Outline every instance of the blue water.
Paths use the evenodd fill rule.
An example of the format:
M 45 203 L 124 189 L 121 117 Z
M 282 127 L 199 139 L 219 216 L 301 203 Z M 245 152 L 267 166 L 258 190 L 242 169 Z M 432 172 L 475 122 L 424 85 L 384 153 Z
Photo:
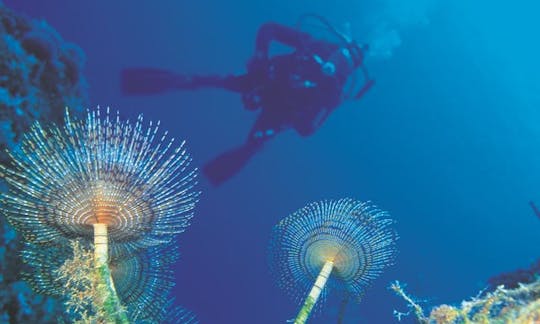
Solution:
M 271 279 L 265 259 L 271 227 L 290 213 L 317 199 L 347 197 L 374 202 L 397 219 L 399 255 L 394 265 L 373 283 L 360 304 L 348 306 L 345 323 L 393 323 L 393 309 L 406 310 L 405 303 L 386 288 L 393 279 L 408 283 L 408 290 L 429 305 L 458 302 L 485 287 L 488 277 L 531 264 L 538 256 L 540 222 L 529 209 L 528 200 L 540 200 L 540 112 L 540 47 L 537 33 L 540 28 L 536 15 L 540 7 L 537 1 L 430 1 L 426 0 L 396 1 L 307 0 L 241 1 L 137 1 L 3 0 L 7 6 L 48 21 L 66 40 L 79 44 L 87 55 L 85 74 L 89 82 L 92 105 L 111 106 L 130 119 L 142 112 L 147 120 L 158 120 L 175 137 L 187 140 L 196 165 L 202 165 L 219 153 L 242 142 L 257 114 L 242 109 L 239 96 L 219 90 L 204 90 L 141 98 L 121 96 L 118 86 L 120 69 L 129 66 L 155 66 L 190 73 L 241 73 L 253 50 L 257 26 L 270 20 L 292 25 L 302 12 L 319 12 L 338 25 L 350 22 L 354 37 L 378 45 L 367 63 L 378 84 L 361 101 L 343 104 L 314 136 L 301 138 L 291 131 L 280 135 L 239 174 L 221 187 L 213 188 L 202 178 L 200 189 L 204 192 L 190 228 L 180 237 L 182 256 L 175 270 L 177 285 L 174 291 L 177 302 L 196 313 L 202 323 L 281 323 L 294 317 L 298 308 Z M 335 323 L 339 298 L 335 296 L 311 323 Z

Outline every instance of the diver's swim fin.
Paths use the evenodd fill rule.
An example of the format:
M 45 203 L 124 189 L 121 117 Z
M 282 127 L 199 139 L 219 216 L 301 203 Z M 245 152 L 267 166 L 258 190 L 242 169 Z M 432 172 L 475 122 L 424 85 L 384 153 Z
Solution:
M 362 98 L 367 91 L 371 88 L 372 88 L 375 83 L 375 80 L 373 79 L 369 79 L 365 84 L 358 92 L 354 97 L 354 99 L 358 100 L 358 99 Z
M 241 147 L 231 150 L 220 155 L 205 165 L 203 169 L 203 172 L 212 184 L 217 186 L 227 180 L 239 171 L 258 150 L 262 146 L 259 144 L 251 144 L 247 143 Z
M 129 68 L 121 71 L 121 89 L 124 94 L 137 95 L 146 95 L 157 94 L 177 89 L 182 77 L 182 76 L 167 70 L 155 68 Z
M 121 71 L 121 87 L 122 93 L 129 95 L 145 95 L 160 94 L 166 92 L 177 90 L 192 90 L 202 88 L 207 88 L 212 87 L 229 89 L 235 91 L 239 91 L 234 87 L 236 83 L 235 81 L 236 77 L 223 77 L 215 75 L 188 75 L 176 73 L 168 70 L 156 68 L 129 68 Z
M 540 211 L 536 205 L 535 205 L 533 201 L 529 201 L 529 205 L 530 205 L 533 211 L 538 218 L 540 218 Z

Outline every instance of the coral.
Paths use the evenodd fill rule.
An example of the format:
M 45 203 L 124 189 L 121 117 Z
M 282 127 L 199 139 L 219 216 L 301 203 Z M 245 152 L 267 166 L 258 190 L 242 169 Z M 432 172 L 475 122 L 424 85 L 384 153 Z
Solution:
M 16 149 L 17 143 L 35 120 L 60 122 L 66 106 L 85 107 L 88 103 L 86 82 L 81 73 L 85 56 L 75 44 L 66 43 L 45 21 L 37 21 L 6 8 L 0 0 L 0 164 L 5 164 L 9 159 L 5 148 Z M 34 294 L 27 285 L 20 280 L 21 264 L 17 253 L 22 248 L 19 236 L 6 222 L 4 217 L 0 216 L 0 323 L 26 323 L 30 322 L 53 323 L 58 319 L 59 304 L 50 299 Z M 55 54 L 48 57 L 38 55 L 30 37 Z M 0 178 L 0 191 L 5 192 L 5 182 Z M 83 111 L 80 107 L 73 112 Z
M 460 306 L 441 305 L 433 308 L 428 316 L 425 316 L 423 310 L 413 298 L 406 294 L 401 284 L 397 282 L 392 284 L 390 288 L 407 301 L 409 308 L 414 310 L 415 315 L 418 321 L 422 323 L 450 324 L 465 323 L 476 323 L 480 324 L 487 323 L 512 323 L 521 324 L 536 323 L 540 322 L 540 279 L 528 284 L 521 284 L 517 287 L 512 289 L 507 289 L 502 286 L 497 287 L 494 291 L 486 293 L 481 293 L 476 297 L 462 302 Z M 400 320 L 402 316 L 410 314 L 410 311 L 406 313 L 394 311 L 395 315 Z
M 395 242 L 398 236 L 390 226 L 393 222 L 386 213 L 370 204 L 349 199 L 315 202 L 303 208 L 280 221 L 273 229 L 269 252 L 269 261 L 271 270 L 280 286 L 296 300 L 309 293 L 295 323 L 305 323 L 320 294 L 324 297 L 329 289 L 342 292 L 359 300 L 368 284 L 381 273 L 384 268 L 392 263 L 396 252 Z
M 509 272 L 503 273 L 488 279 L 489 290 L 491 291 L 502 285 L 506 288 L 517 288 L 521 282 L 521 284 L 527 283 L 531 283 L 538 279 L 540 275 L 540 260 L 538 260 L 528 268 L 524 269 L 519 269 Z
M 424 312 L 422 308 L 416 300 L 415 300 L 405 292 L 404 285 L 399 282 L 400 281 L 396 281 L 391 284 L 389 288 L 395 292 L 399 296 L 403 298 L 408 303 L 409 311 L 405 313 L 403 312 L 394 311 L 394 314 L 399 321 L 402 317 L 409 315 L 412 310 L 420 323 L 427 323 L 428 319 L 425 317 Z
M 64 42 L 57 32 L 44 21 L 34 20 L 9 10 L 0 1 L 0 70 L 0 152 L 0 163 L 4 163 L 8 160 L 4 152 L 6 148 L 13 148 L 22 135 L 35 120 L 48 120 L 60 123 L 63 109 L 67 106 L 74 107 L 85 107 L 88 103 L 86 82 L 81 72 L 84 61 L 84 55 L 81 49 L 73 44 Z
M 460 312 L 455 308 L 451 306 L 447 305 L 442 305 L 432 310 L 430 314 L 430 318 L 438 324 L 441 323 L 452 323 L 456 321 L 460 318 Z
M 509 272 L 502 273 L 488 279 L 488 290 L 491 291 L 495 290 L 497 287 L 502 285 L 506 288 L 517 288 L 520 284 L 531 283 L 538 279 L 540 275 L 540 260 L 538 260 L 528 268 L 523 269 L 519 269 Z M 536 205 L 533 201 L 529 201 L 529 204 L 536 217 L 540 218 L 540 211 Z
M 439 324 L 462 323 L 540 323 L 540 260 L 528 268 L 500 274 L 488 279 L 488 287 L 470 300 L 462 302 L 460 306 L 440 305 L 433 308 L 427 318 L 422 308 L 416 301 L 405 292 L 403 285 L 396 281 L 390 287 L 396 294 L 406 300 L 409 308 L 408 312 L 393 311 L 399 320 L 413 311 L 418 321 L 422 323 L 435 323 Z M 540 217 L 540 212 L 532 200 L 529 204 L 536 216 Z

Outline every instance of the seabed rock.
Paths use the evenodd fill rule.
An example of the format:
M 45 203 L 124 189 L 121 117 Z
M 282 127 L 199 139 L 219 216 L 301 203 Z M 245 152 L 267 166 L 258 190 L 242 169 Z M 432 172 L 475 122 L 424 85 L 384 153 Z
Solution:
M 413 312 L 419 323 L 453 324 L 460 323 L 480 323 L 484 324 L 493 323 L 508 323 L 523 324 L 540 323 L 540 278 L 530 283 L 520 284 L 515 288 L 507 289 L 501 286 L 490 292 L 482 293 L 477 297 L 464 301 L 458 306 L 444 305 L 440 305 L 433 308 L 428 316 L 424 315 L 424 311 L 415 300 L 406 293 L 402 285 L 398 282 L 393 283 L 390 288 L 406 300 L 409 306 L 409 311 L 405 313 L 396 311 L 394 313 L 398 319 Z
M 22 136 L 35 121 L 61 123 L 66 106 L 70 108 L 70 113 L 75 114 L 88 106 L 87 85 L 81 71 L 84 61 L 84 54 L 80 48 L 73 44 L 64 42 L 58 33 L 43 20 L 35 20 L 10 10 L 0 0 L 0 163 L 5 164 L 10 162 L 6 149 L 15 150 Z M 20 280 L 20 273 L 24 270 L 20 259 L 21 243 L 19 237 L 7 222 L 4 216 L 0 214 L 0 323 L 56 323 L 62 312 L 57 301 L 34 294 L 27 284 Z M 4 181 L 0 178 L 0 192 L 7 190 Z

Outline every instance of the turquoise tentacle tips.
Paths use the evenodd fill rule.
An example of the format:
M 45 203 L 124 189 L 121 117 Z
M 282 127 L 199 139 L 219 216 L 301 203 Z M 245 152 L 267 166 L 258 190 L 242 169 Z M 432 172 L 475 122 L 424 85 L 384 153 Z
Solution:
M 308 295 L 294 323 L 305 323 L 320 296 L 324 298 L 329 289 L 342 292 L 359 299 L 367 286 L 389 265 L 393 263 L 396 252 L 395 242 L 398 236 L 391 226 L 393 222 L 386 212 L 380 210 L 368 202 L 362 202 L 351 199 L 341 199 L 312 203 L 283 219 L 273 228 L 271 242 L 269 248 L 269 263 L 272 272 L 275 276 L 280 287 L 287 291 L 295 300 L 300 301 Z

